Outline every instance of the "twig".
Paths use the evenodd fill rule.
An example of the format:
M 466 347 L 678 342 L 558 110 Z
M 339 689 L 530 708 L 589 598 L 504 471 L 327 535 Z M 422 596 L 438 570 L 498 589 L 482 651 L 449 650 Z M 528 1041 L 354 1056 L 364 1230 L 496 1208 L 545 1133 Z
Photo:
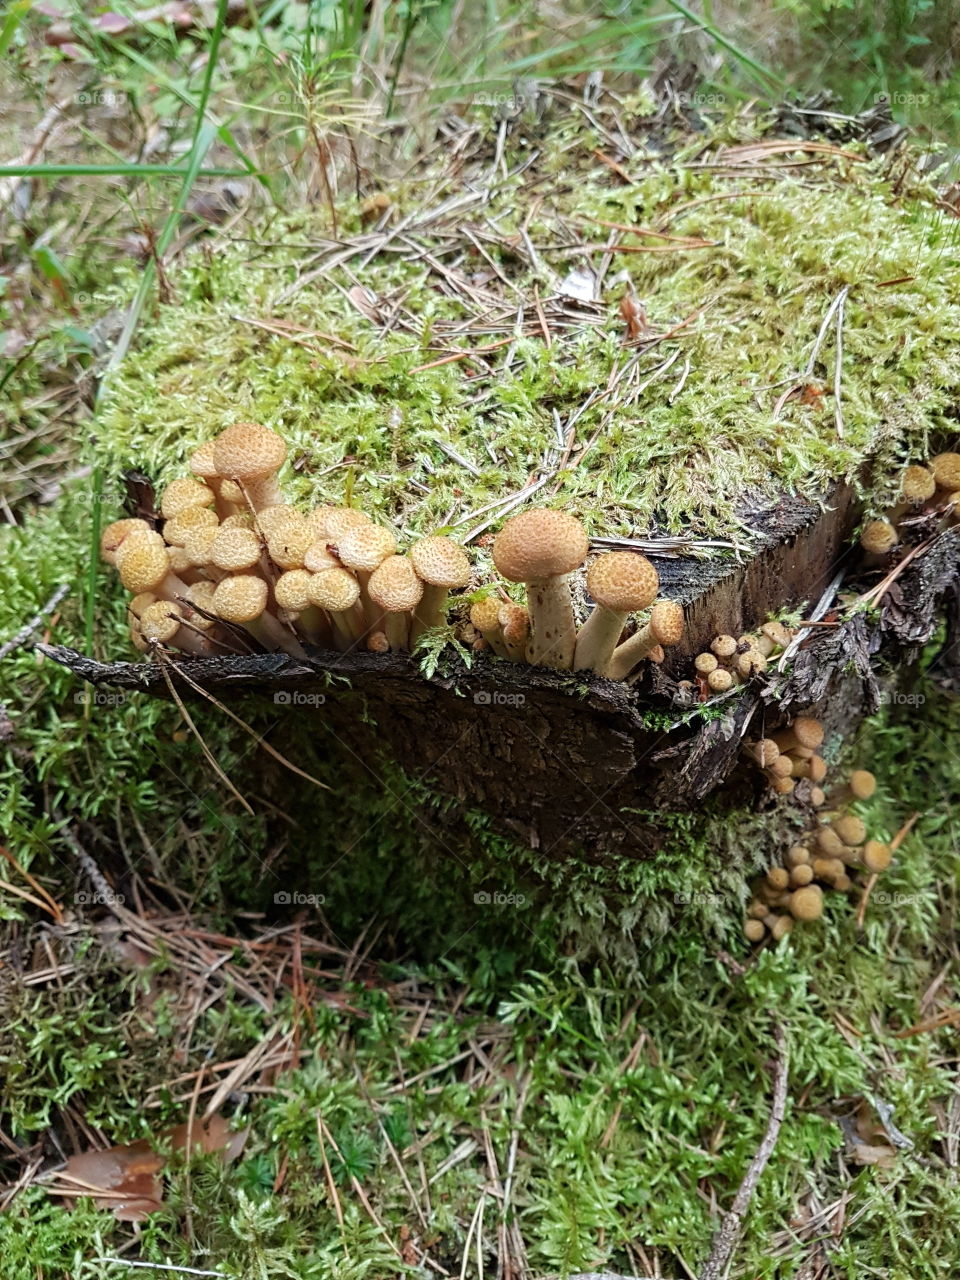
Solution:
M 11 653 L 27 641 L 33 632 L 39 628 L 48 614 L 52 613 L 57 606 L 69 592 L 70 588 L 69 584 L 61 584 L 54 592 L 41 610 L 12 637 L 0 647 L 0 660 L 4 659 Z
M 838 438 L 842 440 L 844 436 L 841 402 L 841 374 L 843 351 L 843 327 L 845 303 L 848 291 L 846 285 L 839 295 L 837 310 L 835 372 L 834 379 L 835 421 Z
M 745 1174 L 731 1206 L 714 1238 L 710 1254 L 700 1274 L 700 1280 L 722 1280 L 740 1238 L 743 1219 L 747 1211 L 760 1178 L 774 1150 L 785 1115 L 789 1072 L 789 1058 L 784 1030 L 780 1023 L 774 1023 L 774 1034 L 777 1046 L 772 1107 L 765 1135 Z
M 226 1273 L 219 1271 L 202 1270 L 184 1266 L 130 1260 L 113 1256 L 101 1256 L 95 1261 L 106 1263 L 114 1263 L 131 1268 L 202 1277 L 216 1277 L 222 1280 Z

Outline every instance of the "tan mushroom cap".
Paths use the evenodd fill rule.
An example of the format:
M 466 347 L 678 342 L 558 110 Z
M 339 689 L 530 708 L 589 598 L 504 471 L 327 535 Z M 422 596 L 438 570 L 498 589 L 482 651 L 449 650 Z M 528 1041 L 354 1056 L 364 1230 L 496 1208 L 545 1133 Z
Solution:
M 125 557 L 129 555 L 135 547 L 146 546 L 157 547 L 165 551 L 169 549 L 160 534 L 150 528 L 146 530 L 133 530 L 124 540 L 115 553 L 114 560 L 115 567 L 119 570 Z
M 820 721 L 812 717 L 798 716 L 790 724 L 789 729 L 803 747 L 814 749 L 822 744 L 824 737 L 824 727 Z
M 328 569 L 342 567 L 336 556 L 332 554 L 325 539 L 314 541 L 308 548 L 303 557 L 303 567 L 314 574 Z
M 315 533 L 317 539 L 322 539 L 326 537 L 326 522 L 328 517 L 336 508 L 330 505 L 321 505 L 307 512 L 306 517 Z
M 240 528 L 255 529 L 256 525 L 256 521 L 253 513 L 249 511 L 240 511 L 231 514 L 223 518 L 221 522 L 221 528 Z
M 226 578 L 216 585 L 213 596 L 213 610 L 220 617 L 229 622 L 242 623 L 253 621 L 263 613 L 266 607 L 268 594 L 267 584 L 261 578 L 247 574 L 239 574 L 233 577 Z
M 260 424 L 243 422 L 231 425 L 215 440 L 214 461 L 219 475 L 241 483 L 262 480 L 278 471 L 287 457 L 286 444 L 276 432 Z
M 173 639 L 179 629 L 181 619 L 176 606 L 164 601 L 157 601 L 145 609 L 138 620 L 141 634 L 146 641 L 154 640 L 164 644 Z
M 216 467 L 215 458 L 216 440 L 209 440 L 201 444 L 190 456 L 188 464 L 193 474 L 204 479 L 217 478 L 219 474 Z
M 390 651 L 390 644 L 386 634 L 382 631 L 373 631 L 368 637 L 366 643 L 366 647 L 368 651 L 378 653 L 385 653 Z
M 252 530 L 240 528 L 219 529 L 210 547 L 210 562 L 222 570 L 236 572 L 251 568 L 259 562 L 261 549 L 260 540 Z
M 511 603 L 499 604 L 498 611 L 498 621 L 503 630 L 504 638 L 512 643 L 521 641 L 529 632 L 530 626 L 529 612 L 525 607 Z
M 301 513 L 293 506 L 289 504 L 278 504 L 265 507 L 256 513 L 255 525 L 266 539 L 277 529 L 288 522 L 304 519 Z
M 876 778 L 870 771 L 861 769 L 852 771 L 849 781 L 850 791 L 859 799 L 870 799 L 876 791 Z
M 618 613 L 628 613 L 632 611 L 645 609 L 654 602 L 659 586 L 659 580 L 654 566 L 641 554 L 630 552 L 614 552 L 600 555 L 588 568 L 586 576 L 587 589 L 598 604 Z
M 128 603 L 127 607 L 129 612 L 133 614 L 135 618 L 139 618 L 145 609 L 150 605 L 156 602 L 156 596 L 151 592 L 141 592 L 133 597 Z
M 244 491 L 238 483 L 231 480 L 220 480 L 220 495 L 221 499 L 237 506 L 242 507 L 247 504 L 247 497 Z
M 499 619 L 501 604 L 495 597 L 490 596 L 471 605 L 469 615 L 471 624 L 479 631 L 492 631 L 500 625 Z
M 125 588 L 134 594 L 149 591 L 161 584 L 170 570 L 167 548 L 162 543 L 158 545 L 151 541 L 142 540 L 133 545 L 127 546 L 118 562 L 120 577 Z
M 936 476 L 927 466 L 917 465 L 910 465 L 904 470 L 901 481 L 901 494 L 904 500 L 910 502 L 917 502 L 926 501 L 934 495 L 936 488 Z
M 726 692 L 733 686 L 734 680 L 732 674 L 727 670 L 718 668 L 710 672 L 706 677 L 709 688 L 714 692 Z
M 337 536 L 337 549 L 339 558 L 344 566 L 352 570 L 372 572 L 388 557 L 396 553 L 397 545 L 396 538 L 390 530 L 366 521 L 352 525 Z M 312 544 L 315 533 L 307 522 Z
M 164 540 L 171 545 L 184 545 L 186 537 L 191 530 L 201 527 L 217 527 L 219 523 L 217 513 L 211 508 L 197 505 L 186 508 L 165 521 L 163 531 Z
M 423 584 L 417 575 L 412 562 L 406 555 L 391 555 L 382 562 L 370 577 L 367 589 L 371 600 L 386 613 L 401 613 L 414 609 L 421 599 L 423 594 Z
M 947 452 L 936 456 L 931 461 L 930 465 L 938 486 L 952 492 L 960 490 L 960 454 L 953 452 Z
M 152 531 L 149 524 L 145 520 L 137 518 L 128 518 L 115 521 L 109 524 L 102 530 L 100 538 L 100 553 L 103 560 L 112 565 L 116 563 L 116 553 L 127 537 L 134 532 L 146 533 Z
M 524 511 L 510 518 L 496 536 L 492 548 L 492 556 L 498 570 L 511 582 L 529 582 L 568 574 L 584 562 L 589 546 L 587 535 L 579 521 L 565 512 L 544 508 Z
M 323 534 L 328 541 L 335 542 L 346 533 L 349 529 L 372 523 L 367 515 L 358 509 L 347 507 L 331 507 L 326 509 L 323 524 Z
M 200 607 L 207 613 L 215 613 L 214 600 L 216 584 L 208 581 L 203 581 L 189 585 L 185 594 L 190 603 Z M 214 622 L 202 614 L 181 606 L 187 620 L 200 630 L 208 630 L 214 626 Z
M 411 548 L 409 555 L 418 576 L 428 584 L 452 589 L 465 587 L 470 583 L 471 567 L 465 550 L 451 539 L 443 536 L 429 536 L 420 540 Z
M 875 840 L 869 840 L 864 845 L 861 855 L 861 859 L 865 868 L 874 873 L 882 872 L 888 868 L 892 860 L 892 852 L 888 844 Z
M 213 503 L 215 496 L 213 490 L 194 477 L 189 476 L 172 480 L 164 490 L 161 499 L 161 512 L 165 519 L 169 520 L 191 507 L 206 507 Z
M 876 519 L 868 522 L 864 525 L 860 537 L 861 546 L 867 551 L 874 554 L 885 554 L 894 548 L 899 540 L 896 530 L 890 522 L 885 519 Z
M 180 575 L 191 570 L 195 567 L 183 547 L 175 545 L 168 547 L 168 561 L 170 569 L 176 574 Z
M 862 844 L 866 837 L 866 826 L 860 818 L 851 814 L 846 814 L 836 819 L 832 825 L 833 829 L 846 846 L 853 847 Z
M 710 645 L 710 648 L 714 655 L 720 658 L 730 658 L 737 652 L 737 641 L 735 637 L 726 633 L 722 633 L 714 638 Z
M 292 612 L 299 613 L 311 606 L 310 587 L 312 575 L 304 569 L 293 569 L 280 575 L 276 582 L 274 589 L 275 598 L 279 606 Z
M 358 581 L 348 570 L 341 568 L 329 568 L 312 575 L 309 585 L 309 598 L 314 605 L 331 612 L 342 612 L 350 609 L 359 599 L 360 590 Z
M 220 537 L 225 530 L 223 526 L 202 526 L 190 530 L 183 539 L 183 548 L 192 566 L 197 567 L 205 565 L 211 562 L 211 553 L 214 542 Z
M 649 622 L 652 631 L 659 643 L 669 647 L 677 644 L 682 639 L 685 629 L 683 609 L 679 602 L 664 600 L 655 603 L 651 610 Z
M 267 537 L 267 549 L 272 560 L 281 568 L 289 570 L 303 567 L 306 554 L 312 545 L 315 536 L 306 519 L 298 513 L 296 517 L 277 522 Z
M 821 918 L 823 911 L 823 895 L 820 887 L 812 884 L 797 889 L 791 894 L 788 908 L 791 914 L 795 919 L 803 921 L 811 921 Z

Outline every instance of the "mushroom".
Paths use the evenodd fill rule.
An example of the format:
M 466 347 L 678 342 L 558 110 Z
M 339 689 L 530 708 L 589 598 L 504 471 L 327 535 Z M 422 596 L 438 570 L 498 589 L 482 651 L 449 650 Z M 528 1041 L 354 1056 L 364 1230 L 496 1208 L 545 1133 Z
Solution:
M 529 640 L 530 624 L 529 613 L 525 607 L 511 603 L 499 605 L 498 616 L 506 657 L 515 662 L 525 662 L 526 647 Z
M 938 488 L 945 490 L 952 495 L 960 490 L 960 454 L 953 452 L 947 452 L 938 455 L 931 459 L 930 464 Z
M 857 799 L 864 800 L 870 799 L 875 793 L 877 784 L 875 776 L 868 770 L 858 769 L 851 773 L 848 783 L 848 789 L 851 795 Z
M 655 568 L 643 555 L 631 552 L 612 552 L 598 557 L 588 568 L 586 576 L 587 589 L 597 603 L 577 636 L 573 663 L 574 669 L 590 669 L 614 679 L 622 679 L 660 641 L 645 627 L 626 643 L 633 646 L 618 658 L 615 668 L 621 674 L 614 674 L 614 654 L 629 613 L 648 608 L 656 598 L 659 582 Z
M 189 458 L 190 470 L 214 492 L 216 509 L 220 518 L 224 519 L 235 513 L 236 505 L 223 496 L 223 481 L 217 470 L 215 460 L 216 440 L 209 440 L 200 445 Z
M 720 693 L 729 691 L 734 686 L 734 677 L 730 672 L 722 668 L 717 668 L 709 673 L 706 678 L 707 684 L 711 692 Z
M 670 647 L 677 644 L 683 637 L 685 626 L 682 606 L 675 601 L 663 600 L 653 604 L 648 622 L 624 643 L 617 645 L 602 673 L 612 679 L 624 679 L 637 663 L 651 656 L 653 650 L 659 646 Z M 656 573 L 650 565 L 654 584 L 658 583 Z M 578 654 L 580 644 L 578 639 Z
M 831 824 L 833 830 L 844 844 L 849 847 L 860 846 L 866 838 L 866 826 L 860 818 L 852 814 L 845 814 L 838 818 Z
M 317 605 L 313 603 L 310 594 L 312 575 L 304 569 L 292 569 L 281 574 L 274 585 L 274 597 L 278 606 L 293 615 L 298 628 L 310 642 L 319 645 L 329 645 L 329 631 L 325 617 Z
M 864 525 L 860 535 L 860 545 L 866 553 L 865 562 L 869 567 L 883 563 L 899 542 L 899 536 L 893 525 L 885 518 L 870 520 Z
M 488 597 L 471 605 L 469 616 L 471 625 L 479 632 L 483 641 L 497 656 L 507 658 L 508 654 L 499 619 L 500 603 L 493 597 Z
M 218 528 L 219 522 L 216 512 L 208 507 L 192 506 L 165 521 L 163 531 L 164 540 L 170 545 L 183 546 L 189 533 L 198 528 Z
M 823 893 L 819 886 L 812 884 L 808 884 L 791 892 L 788 908 L 792 917 L 799 921 L 812 921 L 820 918 L 823 913 Z
M 360 589 L 356 578 L 342 566 L 322 570 L 312 575 L 308 588 L 309 598 L 313 604 L 327 613 L 333 626 L 336 646 L 342 651 L 349 649 L 364 636 L 365 626 L 359 602 Z
M 147 591 L 171 601 L 176 595 L 185 595 L 189 585 L 171 570 L 167 547 L 144 540 L 139 540 L 131 546 L 128 539 L 117 564 L 121 580 L 125 588 L 135 595 Z
M 175 479 L 168 484 L 161 497 L 160 508 L 164 519 L 169 520 L 191 507 L 207 507 L 214 503 L 215 496 L 214 491 L 199 480 L 192 476 Z
M 148 533 L 153 532 L 150 525 L 144 519 L 134 518 L 127 518 L 110 523 L 101 531 L 100 540 L 100 553 L 103 560 L 112 566 L 116 566 L 116 553 L 130 534 L 135 533 Z
M 710 645 L 710 649 L 717 658 L 725 660 L 730 658 L 737 652 L 737 640 L 731 635 L 724 633 L 715 637 Z
M 373 631 L 367 636 L 366 645 L 368 651 L 382 654 L 390 651 L 390 645 L 385 632 L 381 631 Z
M 747 940 L 751 942 L 758 942 L 762 940 L 765 935 L 765 925 L 761 919 L 749 918 L 744 924 L 743 929 L 744 935 Z
M 904 504 L 913 505 L 927 501 L 934 496 L 937 485 L 936 473 L 925 466 L 919 465 L 909 465 L 902 474 L 900 493 Z
M 365 519 L 347 527 L 337 538 L 337 552 L 342 565 L 353 572 L 360 587 L 360 597 L 367 625 L 373 628 L 379 617 L 379 612 L 369 596 L 368 585 L 373 572 L 388 558 L 396 554 L 397 546 L 396 537 L 388 530 Z
M 351 528 L 372 523 L 367 515 L 358 509 L 347 507 L 331 507 L 320 509 L 324 511 L 322 533 L 317 529 L 315 520 L 312 524 L 315 534 L 319 534 L 329 542 L 337 544 L 339 539 Z
M 889 846 L 881 841 L 869 840 L 864 845 L 861 851 L 860 858 L 864 867 L 872 873 L 877 874 L 885 870 L 890 866 L 892 859 L 892 852 Z
M 813 872 L 812 867 L 808 864 L 801 864 L 791 869 L 790 874 L 790 884 L 791 888 L 796 888 L 805 886 L 811 883 L 813 879 Z
M 787 729 L 773 735 L 781 752 L 788 752 L 798 747 L 814 750 L 822 744 L 824 736 L 824 729 L 821 722 L 811 717 L 798 716 Z
M 298 511 L 283 518 L 279 518 L 273 522 L 267 535 L 267 550 L 271 560 L 282 569 L 287 570 L 304 567 L 305 556 L 315 540 L 314 533 L 305 517 Z
M 411 560 L 404 555 L 391 555 L 382 561 L 369 579 L 368 590 L 370 600 L 379 608 L 384 618 L 384 626 L 375 628 L 384 630 L 392 650 L 406 650 L 409 646 L 411 613 L 421 601 L 423 593 L 423 584 L 417 575 Z
M 252 569 L 260 562 L 261 548 L 259 538 L 252 530 L 240 528 L 219 529 L 211 543 L 209 553 L 209 562 L 217 571 L 234 573 Z
M 138 620 L 139 631 L 142 638 L 148 645 L 153 642 L 167 645 L 171 644 L 183 651 L 196 656 L 206 656 L 214 652 L 208 638 L 198 635 L 188 627 L 181 625 L 183 617 L 176 605 L 164 600 L 158 600 L 145 609 Z
M 763 738 L 755 742 L 745 742 L 741 749 L 742 753 L 760 768 L 770 767 L 780 756 L 780 751 L 776 742 L 768 738 Z
M 267 609 L 268 587 L 263 579 L 250 574 L 238 574 L 224 579 L 216 585 L 213 597 L 214 612 L 225 621 L 243 626 L 264 648 L 273 651 L 279 648 L 298 659 L 307 656 L 301 645 Z
M 713 653 L 703 652 L 694 657 L 694 668 L 699 675 L 706 677 L 719 668 L 719 660 Z
M 446 624 L 449 591 L 468 587 L 471 576 L 471 565 L 464 549 L 450 538 L 439 536 L 431 536 L 419 540 L 410 550 L 409 555 L 418 576 L 424 584 L 423 596 L 416 609 L 410 636 L 412 647 L 423 632 Z
M 497 568 L 509 581 L 526 583 L 531 629 L 526 658 L 530 663 L 561 669 L 572 668 L 577 641 L 575 622 L 567 576 L 585 560 L 589 544 L 584 528 L 574 517 L 554 509 L 535 509 L 522 512 L 510 518 L 493 540 L 492 555 Z
M 218 474 L 226 480 L 232 480 L 240 485 L 249 503 L 255 511 L 282 501 L 276 475 L 287 456 L 286 444 L 277 433 L 257 423 L 235 423 L 219 435 L 214 443 L 213 459 Z

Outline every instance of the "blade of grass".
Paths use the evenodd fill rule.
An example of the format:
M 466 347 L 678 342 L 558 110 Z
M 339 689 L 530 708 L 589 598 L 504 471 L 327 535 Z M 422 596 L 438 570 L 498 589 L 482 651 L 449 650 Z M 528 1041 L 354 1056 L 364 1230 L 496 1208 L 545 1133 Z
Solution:
M 183 176 L 187 171 L 182 163 L 172 164 L 70 164 L 0 165 L 0 178 L 95 176 Z M 211 168 L 199 171 L 195 177 L 244 177 L 248 171 L 244 169 Z
M 741 49 L 706 19 L 696 14 L 678 0 L 666 0 L 670 7 L 694 24 L 707 35 L 718 45 L 729 53 L 739 62 L 753 73 L 764 86 L 767 93 L 771 88 L 782 90 L 785 84 L 784 80 L 755 60 Z
M 99 565 L 99 549 L 102 519 L 101 502 L 100 498 L 103 491 L 103 467 L 97 466 L 92 474 L 92 489 L 93 497 L 89 555 L 86 579 L 86 592 L 84 605 L 85 639 L 85 651 L 88 657 L 94 658 L 93 647 L 97 580 Z
M 16 0 L 8 9 L 0 32 L 0 58 L 6 54 L 16 35 L 18 29 L 23 19 L 31 7 L 32 0 Z

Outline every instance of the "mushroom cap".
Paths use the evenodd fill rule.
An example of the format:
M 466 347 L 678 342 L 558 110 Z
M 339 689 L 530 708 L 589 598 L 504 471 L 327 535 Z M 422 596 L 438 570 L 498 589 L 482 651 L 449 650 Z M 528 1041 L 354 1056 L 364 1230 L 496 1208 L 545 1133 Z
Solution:
M 315 533 L 316 537 L 319 539 L 326 537 L 326 523 L 328 515 L 337 509 L 330 505 L 321 505 L 314 508 L 307 513 L 306 517 Z
M 277 603 L 281 608 L 298 613 L 310 607 L 312 603 L 309 592 L 312 575 L 304 569 L 293 569 L 280 575 L 275 583 L 274 592 Z
M 936 456 L 931 460 L 930 465 L 936 480 L 937 485 L 950 491 L 960 490 L 960 454 L 953 452 L 947 452 Z
M 769 767 L 779 758 L 781 753 L 777 744 L 773 739 L 762 738 L 753 745 L 756 761 L 763 767 Z
M 367 588 L 371 600 L 386 613 L 399 613 L 414 609 L 421 599 L 423 594 L 423 583 L 418 577 L 410 559 L 402 555 L 391 555 L 384 560 L 371 575 Z
M 168 548 L 168 561 L 170 569 L 175 573 L 179 575 L 191 570 L 195 567 L 183 547 L 174 545 Z
M 202 581 L 189 585 L 185 594 L 190 603 L 198 606 L 208 613 L 215 613 L 213 598 L 215 593 L 215 583 L 207 581 Z M 210 630 L 215 624 L 211 619 L 191 609 L 181 606 L 187 620 L 200 630 Z
M 845 845 L 839 834 L 831 827 L 818 830 L 815 837 L 818 848 L 829 857 L 838 857 L 845 852 Z
M 655 603 L 651 610 L 649 624 L 653 633 L 660 644 L 669 647 L 677 644 L 683 638 L 685 627 L 682 605 L 674 601 L 664 600 Z
M 100 553 L 103 560 L 112 565 L 116 563 L 116 553 L 127 537 L 134 532 L 152 532 L 151 528 L 147 521 L 137 518 L 127 518 L 115 521 L 109 524 L 102 530 L 100 538 Z
M 700 674 L 706 676 L 718 669 L 719 662 L 715 654 L 707 652 L 703 652 L 695 656 L 694 663 L 695 670 Z
M 849 847 L 861 845 L 866 838 L 866 826 L 860 818 L 852 814 L 845 814 L 835 820 L 832 824 L 833 829 L 844 844 Z
M 344 566 L 352 570 L 371 572 L 377 568 L 382 561 L 396 553 L 397 545 L 395 536 L 390 530 L 369 522 L 354 524 L 338 535 L 337 544 L 338 556 Z M 315 534 L 307 522 L 312 544 Z
M 220 495 L 221 499 L 240 507 L 248 507 L 246 493 L 239 483 L 232 480 L 223 479 L 220 483 Z
M 372 523 L 364 512 L 354 508 L 346 507 L 332 507 L 325 510 L 323 535 L 330 541 L 335 543 L 351 528 Z
M 240 528 L 219 529 L 210 547 L 210 561 L 218 568 L 232 572 L 236 572 L 251 568 L 259 562 L 261 549 L 260 540 L 252 530 Z
M 869 770 L 854 770 L 851 774 L 849 781 L 849 789 L 857 799 L 868 799 L 872 797 L 876 790 L 877 785 L 875 776 Z
M 150 541 L 142 540 L 133 545 L 128 545 L 118 564 L 121 581 L 126 589 L 135 595 L 145 591 L 149 591 L 160 585 L 170 569 L 167 547 Z
M 210 563 L 213 544 L 227 530 L 222 526 L 200 526 L 189 531 L 185 536 L 183 542 L 183 548 L 192 567 L 198 567 Z
M 717 668 L 710 672 L 706 678 L 709 688 L 714 692 L 726 692 L 732 687 L 734 682 L 732 674 L 725 669 Z
M 499 572 L 510 581 L 527 582 L 568 574 L 584 562 L 589 545 L 586 533 L 579 521 L 565 512 L 546 508 L 526 510 L 510 518 L 496 536 L 492 548 L 493 559 Z
M 125 558 L 137 547 L 148 545 L 168 550 L 167 546 L 160 534 L 150 528 L 146 530 L 133 530 L 116 550 L 114 558 L 114 565 L 119 571 Z
M 774 642 L 775 646 L 786 648 L 793 638 L 793 634 L 785 625 L 773 619 L 761 625 L 760 630 L 761 634 Z
M 796 739 L 803 747 L 815 749 L 822 744 L 824 737 L 824 727 L 820 721 L 812 717 L 798 716 L 792 722 L 789 727 Z
M 867 551 L 873 554 L 885 554 L 893 549 L 897 545 L 899 538 L 896 530 L 888 520 L 882 518 L 868 521 L 864 526 L 861 532 L 860 539 L 861 546 Z
M 598 557 L 588 568 L 586 576 L 587 590 L 598 604 L 614 612 L 626 614 L 632 611 L 646 609 L 655 601 L 660 582 L 654 566 L 644 556 L 634 552 L 611 552 Z
M 745 938 L 751 942 L 758 942 L 762 940 L 765 934 L 765 926 L 762 920 L 751 918 L 744 923 L 743 930 Z
M 810 884 L 797 889 L 791 894 L 788 908 L 791 914 L 795 919 L 803 921 L 812 921 L 821 917 L 823 912 L 823 894 L 821 888 L 816 885 Z
M 265 611 L 268 594 L 267 584 L 263 579 L 249 574 L 240 574 L 226 578 L 216 585 L 213 596 L 213 611 L 220 617 L 229 622 L 243 623 L 255 620 Z
M 342 612 L 350 609 L 358 600 L 360 592 L 359 584 L 354 576 L 345 568 L 329 568 L 313 574 L 309 586 L 309 598 L 314 605 L 331 612 Z
M 732 657 L 737 650 L 737 640 L 732 636 L 728 634 L 720 634 L 714 638 L 710 646 L 711 651 L 719 658 L 727 658 Z
M 267 549 L 272 560 L 280 567 L 287 570 L 303 567 L 306 554 L 314 540 L 314 533 L 305 518 L 297 512 L 296 517 L 277 522 L 267 537 Z
M 142 637 L 147 641 L 155 640 L 161 643 L 166 643 L 173 639 L 180 627 L 180 616 L 176 606 L 166 601 L 156 601 L 142 612 L 139 619 L 139 626 Z
M 289 504 L 277 504 L 265 507 L 256 513 L 255 525 L 264 538 L 268 538 L 277 528 L 286 523 L 304 518 L 300 512 L 293 506 Z
M 872 872 L 877 873 L 887 869 L 892 861 L 892 852 L 888 844 L 875 840 L 869 840 L 864 844 L 861 854 L 861 859 L 866 869 Z
M 253 513 L 249 511 L 238 511 L 230 514 L 222 519 L 220 528 L 239 528 L 256 529 L 256 519 Z
M 904 470 L 901 480 L 901 494 L 904 500 L 910 502 L 918 502 L 925 501 L 934 496 L 937 482 L 935 474 L 928 467 L 920 465 L 910 465 Z
M 383 631 L 375 631 L 370 633 L 367 639 L 366 644 L 368 651 L 379 653 L 385 653 L 389 651 L 390 647 L 389 641 L 386 635 Z
M 216 478 L 219 474 L 216 467 L 215 458 L 216 440 L 209 440 L 202 443 L 190 456 L 188 464 L 193 474 L 205 479 Z
M 195 505 L 184 509 L 174 516 L 165 521 L 163 531 L 164 538 L 168 544 L 183 546 L 188 532 L 199 527 L 218 527 L 219 521 L 216 512 L 208 507 Z
M 156 596 L 151 592 L 141 592 L 132 598 L 128 603 L 127 607 L 129 611 L 135 618 L 139 618 L 145 609 L 156 601 Z
M 465 550 L 451 539 L 443 536 L 429 536 L 420 540 L 411 548 L 409 555 L 418 576 L 428 584 L 453 589 L 466 587 L 470 583 L 471 567 Z
M 529 612 L 525 607 L 511 603 L 504 603 L 499 605 L 498 612 L 498 621 L 502 629 L 504 637 L 509 643 L 520 643 L 528 636 L 530 628 Z
M 234 423 L 216 438 L 214 450 L 214 461 L 219 475 L 240 482 L 251 482 L 263 479 L 277 472 L 285 460 L 287 453 L 286 444 L 276 432 L 258 423 Z
M 326 569 L 341 567 L 339 560 L 331 552 L 325 539 L 314 541 L 308 548 L 303 557 L 303 567 L 313 573 L 321 572 Z
M 490 596 L 471 605 L 469 616 L 471 624 L 478 630 L 482 632 L 492 631 L 500 626 L 499 616 L 501 606 L 496 597 Z
M 165 519 L 171 519 L 191 507 L 206 507 L 213 503 L 215 496 L 213 490 L 193 476 L 176 478 L 168 484 L 161 497 L 161 512 Z

